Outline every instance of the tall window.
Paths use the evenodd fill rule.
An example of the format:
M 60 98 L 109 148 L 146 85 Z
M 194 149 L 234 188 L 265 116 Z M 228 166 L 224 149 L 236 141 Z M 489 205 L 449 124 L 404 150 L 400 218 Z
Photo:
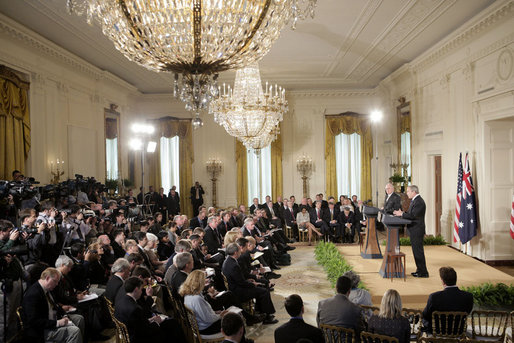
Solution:
M 161 176 L 161 184 L 164 189 L 165 193 L 174 185 L 180 190 L 179 183 L 179 136 L 175 136 L 170 138 L 161 137 L 160 142 L 160 154 Z
M 341 133 L 335 137 L 336 168 L 337 178 L 337 185 L 338 195 L 346 195 L 351 196 L 355 194 L 360 200 L 361 172 L 361 137 L 359 134 L 355 133 L 349 135 Z
M 401 134 L 401 163 L 406 164 L 404 163 L 408 164 L 407 171 L 407 175 L 402 175 L 407 177 L 411 175 L 411 136 L 409 131 L 407 131 Z
M 255 197 L 259 198 L 260 203 L 264 202 L 266 195 L 271 195 L 272 182 L 271 173 L 271 145 L 260 150 L 260 154 L 256 153 L 254 149 L 247 150 L 247 166 L 248 188 L 248 204 L 252 204 Z
M 112 139 L 106 138 L 106 165 L 107 179 L 118 179 L 118 138 L 116 137 Z

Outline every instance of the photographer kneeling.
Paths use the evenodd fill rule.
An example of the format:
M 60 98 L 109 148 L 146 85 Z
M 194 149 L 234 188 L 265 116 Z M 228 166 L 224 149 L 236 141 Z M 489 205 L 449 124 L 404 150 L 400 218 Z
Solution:
M 22 297 L 22 282 L 23 268 L 21 263 L 16 256 L 18 254 L 27 254 L 27 249 L 25 244 L 20 244 L 19 236 L 20 232 L 16 230 L 11 222 L 6 220 L 0 220 L 0 280 L 2 283 L 2 291 L 7 300 L 7 310 L 1 313 L 7 313 L 7 318 L 4 318 L 4 323 L 7 323 L 7 339 L 17 332 L 17 322 L 16 309 L 21 305 Z

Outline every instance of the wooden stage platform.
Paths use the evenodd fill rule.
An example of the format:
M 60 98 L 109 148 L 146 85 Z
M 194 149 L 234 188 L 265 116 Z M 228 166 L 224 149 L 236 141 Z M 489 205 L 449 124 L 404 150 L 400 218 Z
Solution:
M 397 290 L 402 297 L 403 307 L 424 309 L 429 294 L 442 289 L 442 284 L 439 276 L 438 269 L 443 266 L 451 266 L 457 271 L 457 285 L 460 287 L 480 284 L 485 282 L 496 283 L 502 282 L 508 284 L 514 283 L 514 277 L 507 274 L 447 246 L 425 246 L 425 255 L 430 278 L 416 278 L 411 276 L 411 272 L 415 272 L 416 267 L 410 246 L 402 246 L 400 250 L 406 254 L 407 280 L 395 278 L 392 283 L 389 279 L 382 278 L 378 273 L 383 259 L 365 259 L 361 258 L 358 245 L 342 245 L 337 247 L 347 261 L 353 266 L 355 271 L 361 276 L 361 280 L 365 283 L 371 294 L 374 305 L 379 306 L 382 296 L 386 290 L 392 288 Z M 381 246 L 382 252 L 385 246 Z

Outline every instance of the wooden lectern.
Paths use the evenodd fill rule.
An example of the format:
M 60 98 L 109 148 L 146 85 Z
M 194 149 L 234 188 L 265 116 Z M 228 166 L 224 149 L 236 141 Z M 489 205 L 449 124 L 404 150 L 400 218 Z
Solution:
M 393 261 L 390 255 L 397 255 L 400 247 L 399 240 L 399 229 L 402 227 L 411 223 L 411 221 L 406 219 L 385 214 L 382 217 L 382 222 L 387 229 L 388 234 L 387 241 L 387 245 L 382 264 L 379 272 L 382 277 L 387 278 L 405 278 L 405 267 L 401 261 Z
M 376 222 L 379 210 L 377 207 L 364 206 L 363 213 L 367 218 L 366 235 L 364 244 L 364 248 L 361 252 L 361 257 L 367 259 L 377 259 L 382 258 L 382 256 L 378 239 L 376 227 Z

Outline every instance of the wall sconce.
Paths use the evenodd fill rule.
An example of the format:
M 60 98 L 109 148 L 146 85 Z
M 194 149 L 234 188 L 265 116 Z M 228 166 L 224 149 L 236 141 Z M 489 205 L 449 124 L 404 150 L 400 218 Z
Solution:
M 217 207 L 217 199 L 216 186 L 217 178 L 220 174 L 222 170 L 222 162 L 218 159 L 214 158 L 210 158 L 206 163 L 206 168 L 211 178 L 212 186 L 212 197 L 213 207 Z
M 52 160 L 50 163 L 51 165 L 51 173 L 53 177 L 51 181 L 52 184 L 57 184 L 60 182 L 60 178 L 64 173 L 64 161 L 62 160 L 57 159 L 56 162 L 56 169 L 54 173 L 53 164 L 54 164 Z
M 308 197 L 308 186 L 307 181 L 312 172 L 313 163 L 311 158 L 305 155 L 303 155 L 298 158 L 296 163 L 297 165 L 297 170 L 300 174 L 302 178 L 303 182 L 303 197 Z

